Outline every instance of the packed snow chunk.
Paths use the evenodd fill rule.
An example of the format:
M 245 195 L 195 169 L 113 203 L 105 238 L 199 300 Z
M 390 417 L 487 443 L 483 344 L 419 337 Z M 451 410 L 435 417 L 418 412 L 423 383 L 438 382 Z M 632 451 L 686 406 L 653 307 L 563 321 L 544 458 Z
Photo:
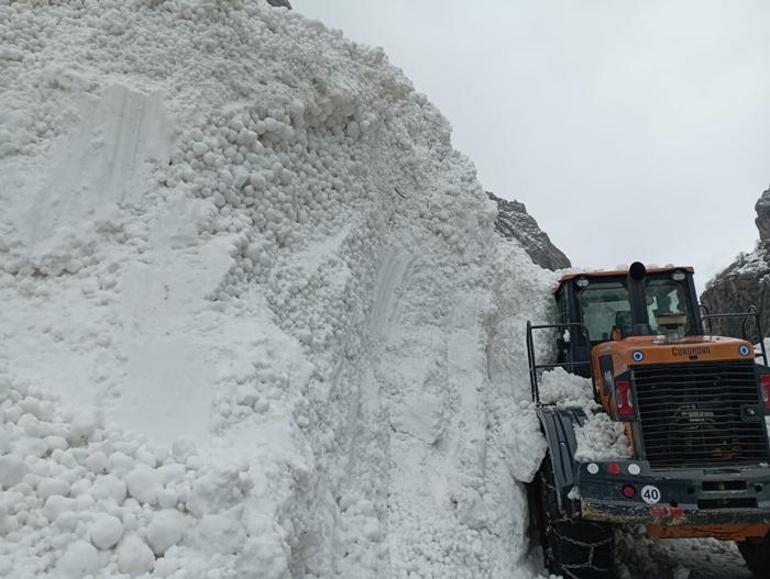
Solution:
M 589 413 L 587 420 L 582 426 L 576 426 L 575 433 L 577 444 L 575 455 L 576 460 L 583 462 L 596 461 L 604 461 L 628 458 L 632 456 L 628 438 L 625 431 L 624 423 L 614 421 L 605 413 L 600 411 L 593 413 Z
M 111 499 L 119 504 L 127 497 L 127 486 L 125 481 L 112 474 L 108 474 L 103 476 L 99 476 L 94 482 L 92 486 L 92 494 L 95 499 Z
M 529 401 L 523 401 L 518 404 L 516 420 L 507 421 L 502 427 L 501 443 L 511 475 L 515 480 L 526 483 L 531 482 L 539 467 L 546 453 L 547 447 L 545 437 L 534 434 L 539 432 L 541 426 L 536 412 L 534 403 Z
M 197 448 L 195 443 L 190 437 L 177 437 L 172 443 L 172 454 L 175 460 L 182 462 L 186 461 L 190 457 L 198 454 Z
M 0 515 L 0 535 L 6 535 L 15 531 L 18 530 L 19 526 L 18 518 L 14 515 L 2 514 L 4 515 Z
M 124 530 L 123 524 L 117 517 L 106 514 L 96 514 L 89 530 L 91 542 L 99 549 L 108 549 L 116 545 L 121 538 Z
M 60 495 L 65 496 L 69 493 L 70 487 L 69 483 L 65 480 L 56 478 L 47 477 L 40 480 L 37 487 L 38 495 L 45 499 L 54 495 Z
M 160 507 L 166 509 L 175 507 L 177 504 L 179 499 L 177 491 L 173 489 L 164 488 L 157 492 L 157 497 L 158 503 Z
M 117 558 L 118 568 L 121 572 L 134 576 L 149 572 L 153 569 L 155 562 L 155 557 L 151 549 L 141 538 L 133 534 L 124 538 L 120 543 L 117 549 Z
M 545 404 L 553 404 L 560 408 L 576 407 L 585 409 L 589 409 L 596 406 L 592 387 L 591 380 L 568 372 L 559 367 L 542 373 L 539 382 L 540 401 Z
M 77 510 L 77 500 L 73 498 L 69 498 L 59 495 L 52 495 L 45 501 L 44 508 L 44 512 L 50 521 L 54 521 L 63 514 Z
M 105 473 L 108 467 L 108 457 L 104 452 L 98 451 L 90 454 L 85 462 L 85 466 L 93 473 Z
M 59 559 L 57 563 L 57 570 L 63 575 L 69 578 L 78 579 L 93 573 L 99 568 L 99 559 L 97 550 L 90 544 L 84 541 L 76 541 L 70 545 Z
M 154 514 L 151 522 L 147 529 L 146 536 L 147 541 L 155 554 L 159 556 L 163 555 L 168 548 L 178 543 L 182 538 L 185 528 L 185 520 L 181 513 L 175 510 L 169 509 L 165 509 Z
M 170 577 L 184 564 L 183 560 L 165 558 L 161 558 L 156 560 L 156 561 L 153 573 L 153 577 Z
M 3 489 L 8 489 L 21 482 L 24 477 L 29 471 L 29 467 L 22 459 L 15 455 L 5 455 L 0 457 L 0 484 Z
M 128 493 L 135 498 L 141 503 L 148 504 L 153 504 L 157 502 L 158 493 L 162 488 L 161 478 L 156 470 L 144 465 L 140 465 L 126 475 L 126 482 Z
M 411 397 L 401 406 L 394 411 L 391 417 L 391 422 L 394 430 L 406 433 L 422 440 L 427 444 L 435 444 L 443 435 L 446 424 L 446 411 L 441 400 L 427 392 L 422 392 Z
M 136 463 L 134 457 L 130 456 L 125 453 L 120 451 L 116 451 L 111 454 L 108 459 L 108 467 L 111 472 L 116 473 L 122 473 L 124 474 L 133 469 Z
M 79 523 L 79 517 L 76 512 L 70 511 L 63 511 L 55 518 L 54 523 L 60 530 L 67 531 L 76 531 Z
M 66 438 L 68 443 L 74 446 L 79 446 L 84 444 L 94 435 L 95 431 L 103 425 L 103 415 L 101 410 L 90 408 L 79 411 L 71 422 L 69 431 Z
M 283 579 L 290 576 L 289 568 L 289 560 L 290 552 L 283 537 L 284 533 L 268 532 L 264 531 L 258 533 L 248 539 L 248 540 L 243 548 L 254 554 L 254 559 L 258 564 L 260 571 L 260 577 L 267 579 Z
M 199 517 L 212 513 L 220 512 L 241 505 L 244 495 L 244 489 L 241 471 L 229 468 L 220 470 L 213 470 L 202 475 L 195 479 L 191 495 L 187 503 L 190 512 Z
M 241 522 L 242 512 L 242 507 L 236 507 L 228 511 L 219 514 L 203 516 L 196 530 L 195 540 L 201 547 L 212 552 L 231 554 L 239 552 L 243 547 L 246 538 L 246 534 Z

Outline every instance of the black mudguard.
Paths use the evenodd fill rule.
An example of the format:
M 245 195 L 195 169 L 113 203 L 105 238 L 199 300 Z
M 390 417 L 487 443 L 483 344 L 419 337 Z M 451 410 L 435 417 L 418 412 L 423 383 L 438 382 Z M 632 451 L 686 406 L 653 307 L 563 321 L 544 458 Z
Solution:
M 575 426 L 585 424 L 587 417 L 583 410 L 578 408 L 557 408 L 553 406 L 539 406 L 537 412 L 548 446 L 548 456 L 552 462 L 554 482 L 557 492 L 558 509 L 567 519 L 579 515 L 579 501 L 571 499 L 567 496 L 575 485 L 579 465 L 574 459 L 577 446 L 575 434 Z

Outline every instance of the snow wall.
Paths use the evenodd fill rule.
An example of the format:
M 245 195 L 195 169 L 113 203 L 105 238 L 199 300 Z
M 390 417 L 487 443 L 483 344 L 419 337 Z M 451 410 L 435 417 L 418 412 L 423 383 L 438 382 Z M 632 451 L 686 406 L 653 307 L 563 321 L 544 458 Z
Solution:
M 528 577 L 524 481 L 530 478 L 544 449 L 528 398 L 524 320 L 544 318 L 552 274 L 534 266 L 517 244 L 500 242 L 492 230 L 496 210 L 477 182 L 472 162 L 451 148 L 449 124 L 380 51 L 351 43 L 321 24 L 260 2 L 195 0 L 45 2 L 0 0 L 0 576 L 229 578 L 338 577 Z

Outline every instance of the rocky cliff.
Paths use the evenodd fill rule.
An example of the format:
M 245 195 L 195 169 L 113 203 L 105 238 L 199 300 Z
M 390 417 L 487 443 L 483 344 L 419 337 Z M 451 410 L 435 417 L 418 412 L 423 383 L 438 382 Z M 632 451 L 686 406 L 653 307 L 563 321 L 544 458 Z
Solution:
M 527 213 L 525 205 L 515 200 L 511 201 L 499 198 L 490 192 L 486 192 L 489 198 L 497 203 L 498 213 L 495 225 L 496 231 L 503 237 L 519 241 L 535 264 L 547 269 L 554 270 L 571 267 L 571 262 L 564 253 L 553 244 L 546 233 L 542 231 L 533 217 Z
M 753 252 L 740 254 L 732 264 L 710 281 L 701 297 L 701 303 L 711 312 L 743 312 L 753 305 L 760 310 L 763 330 L 766 336 L 770 327 L 770 273 L 770 187 L 762 193 L 755 206 L 757 215 L 755 223 L 759 231 L 759 240 Z M 711 333 L 740 337 L 743 335 L 742 322 L 737 320 L 713 321 Z M 754 332 L 750 326 L 749 331 Z

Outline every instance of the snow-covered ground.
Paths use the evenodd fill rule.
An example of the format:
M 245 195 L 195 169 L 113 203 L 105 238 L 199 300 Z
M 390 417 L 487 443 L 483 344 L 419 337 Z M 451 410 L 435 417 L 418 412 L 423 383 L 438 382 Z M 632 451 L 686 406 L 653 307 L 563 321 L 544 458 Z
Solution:
M 714 539 L 671 539 L 656 541 L 648 538 L 636 529 L 626 529 L 616 534 L 620 576 L 625 578 L 644 579 L 749 579 L 753 577 L 734 543 L 721 541 Z
M 0 575 L 7 577 L 408 577 L 530 577 L 523 482 L 531 476 L 544 450 L 528 397 L 523 334 L 525 318 L 543 319 L 552 275 L 536 267 L 516 244 L 498 243 L 493 232 L 494 206 L 487 200 L 470 162 L 451 148 L 449 124 L 378 50 L 352 44 L 322 25 L 260 2 L 198 0 L 0 3 L 0 424 Z

